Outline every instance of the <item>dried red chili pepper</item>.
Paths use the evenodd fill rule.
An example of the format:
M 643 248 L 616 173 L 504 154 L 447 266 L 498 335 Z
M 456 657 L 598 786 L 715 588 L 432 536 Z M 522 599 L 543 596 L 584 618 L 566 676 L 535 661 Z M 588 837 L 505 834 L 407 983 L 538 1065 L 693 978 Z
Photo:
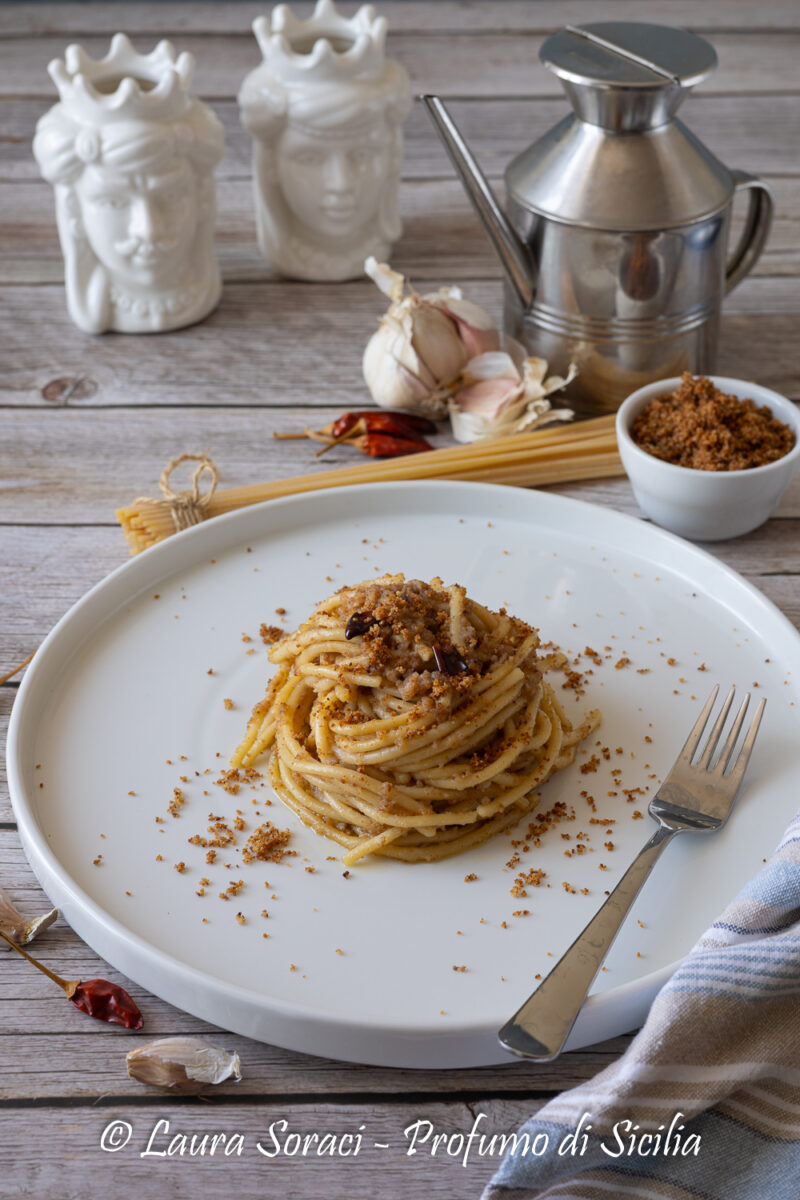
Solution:
M 354 412 L 346 412 L 339 418 L 329 425 L 317 431 L 320 435 L 329 436 L 337 440 L 342 438 L 352 431 L 361 418 L 361 414 Z
M 120 986 L 98 979 L 85 982 L 65 980 L 46 967 L 0 930 L 0 937 L 39 970 L 62 988 L 67 998 L 78 1008 L 93 1017 L 131 1029 L 141 1029 L 143 1024 L 142 1014 L 129 994 Z
M 416 414 L 412 414 L 400 412 L 393 412 L 394 417 L 406 425 L 408 429 L 420 434 L 435 434 L 438 428 L 436 422 L 426 417 Z
M 432 647 L 434 657 L 438 670 L 444 674 L 453 675 L 468 671 L 468 665 L 454 647 L 443 647 L 438 643 L 434 643 Z
M 324 434 L 329 432 L 333 438 L 338 439 L 358 428 L 357 433 L 376 432 L 386 432 L 391 434 L 411 436 L 421 434 L 431 434 L 437 431 L 435 423 L 427 418 L 413 414 L 393 411 L 365 410 L 354 412 L 346 412 L 330 426 L 317 432 Z
M 377 432 L 371 432 L 355 438 L 350 442 L 370 457 L 391 457 L 404 455 L 432 449 L 429 443 L 423 438 L 417 439 Z
M 375 410 L 347 411 L 335 421 L 317 431 L 307 428 L 303 433 L 293 434 L 273 433 L 274 439 L 287 439 L 308 438 L 325 443 L 315 456 L 322 456 L 332 447 L 343 443 L 352 444 L 370 456 L 387 457 L 416 452 L 433 448 L 421 434 L 436 432 L 436 424 L 426 417 L 402 412 Z M 388 441 L 382 441 L 370 435 L 383 435 L 397 442 L 394 446 Z
M 79 983 L 69 998 L 76 1007 L 94 1018 L 121 1025 L 129 1029 L 140 1029 L 143 1025 L 143 1017 L 136 1004 L 124 988 L 101 979 L 96 979 Z
M 358 412 L 347 412 L 335 422 L 312 433 L 314 439 L 325 441 L 325 446 L 317 452 L 316 458 L 324 455 L 331 447 L 344 443 L 355 445 L 365 453 L 372 454 L 368 444 L 359 439 L 370 434 L 382 434 L 419 443 L 420 448 L 428 449 L 432 448 L 420 434 L 435 431 L 435 425 L 426 418 L 419 418 L 412 414 L 369 410 Z M 402 452 L 384 450 L 373 456 L 387 457 Z M 402 453 L 412 452 L 405 449 Z

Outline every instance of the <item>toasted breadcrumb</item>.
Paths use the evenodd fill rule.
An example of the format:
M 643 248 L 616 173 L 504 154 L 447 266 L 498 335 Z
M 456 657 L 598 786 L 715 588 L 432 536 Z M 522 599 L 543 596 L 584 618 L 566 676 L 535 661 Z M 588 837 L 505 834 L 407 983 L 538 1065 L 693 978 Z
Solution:
M 547 872 L 543 869 L 539 868 L 531 868 L 529 871 L 520 873 L 515 880 L 513 885 L 510 890 L 510 894 L 516 898 L 524 898 L 528 895 L 526 887 L 539 887 L 542 881 L 546 876 Z
M 174 817 L 180 816 L 180 810 L 186 802 L 184 794 L 180 788 L 176 787 L 173 790 L 173 797 L 168 806 L 169 813 Z
M 250 863 L 256 860 L 280 863 L 284 857 L 295 855 L 296 851 L 289 849 L 288 844 L 292 835 L 289 830 L 279 830 L 269 822 L 265 822 L 257 828 L 250 836 L 242 853 L 242 858 L 245 863 Z
M 651 401 L 636 418 L 631 431 L 634 441 L 647 453 L 676 465 L 700 470 L 723 471 L 750 469 L 772 462 L 786 455 L 795 445 L 795 436 L 791 427 L 777 419 L 767 405 L 757 406 L 752 400 L 721 392 L 709 378 L 685 372 L 677 389 L 672 393 L 665 393 Z

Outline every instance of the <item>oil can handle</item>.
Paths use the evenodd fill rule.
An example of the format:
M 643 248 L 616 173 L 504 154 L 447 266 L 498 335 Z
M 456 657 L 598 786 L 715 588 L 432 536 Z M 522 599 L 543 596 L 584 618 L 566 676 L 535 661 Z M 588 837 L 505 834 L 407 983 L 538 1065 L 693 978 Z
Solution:
M 749 192 L 747 214 L 744 227 L 738 243 L 730 257 L 727 265 L 725 291 L 729 292 L 749 274 L 764 249 L 770 230 L 774 209 L 774 201 L 770 189 L 762 180 L 741 170 L 731 171 L 735 184 L 734 197 L 744 190 Z

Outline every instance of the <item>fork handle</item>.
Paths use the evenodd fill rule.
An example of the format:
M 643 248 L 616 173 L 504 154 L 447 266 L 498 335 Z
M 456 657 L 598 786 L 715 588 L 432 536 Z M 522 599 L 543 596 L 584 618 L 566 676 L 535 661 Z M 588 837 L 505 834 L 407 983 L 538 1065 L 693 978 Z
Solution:
M 519 1056 L 549 1062 L 559 1055 L 575 1022 L 591 985 L 636 897 L 666 845 L 678 831 L 662 825 L 647 842 L 602 906 L 536 990 L 498 1034 L 501 1045 Z

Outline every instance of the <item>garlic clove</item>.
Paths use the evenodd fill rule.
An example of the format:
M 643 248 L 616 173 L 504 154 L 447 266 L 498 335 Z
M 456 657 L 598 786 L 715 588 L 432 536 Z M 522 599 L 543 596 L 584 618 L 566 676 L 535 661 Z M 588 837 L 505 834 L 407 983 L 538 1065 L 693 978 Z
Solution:
M 0 886 L 0 928 L 14 941 L 19 945 L 26 945 L 33 941 L 39 934 L 51 926 L 58 917 L 58 909 L 53 909 L 49 912 L 32 919 L 25 918 L 16 908 L 5 889 Z
M 455 323 L 444 311 L 425 302 L 420 302 L 412 311 L 413 335 L 413 346 L 419 358 L 439 385 L 447 385 L 457 378 L 468 360 L 468 356 Z
M 59 914 L 58 908 L 54 908 L 38 917 L 25 922 L 22 931 L 22 935 L 17 944 L 26 945 L 35 940 L 40 934 L 51 926 L 56 920 Z
M 487 420 L 481 415 L 462 411 L 455 402 L 451 400 L 448 407 L 449 414 L 453 436 L 458 443 L 471 443 L 492 435 L 486 432 Z
M 521 378 L 515 362 L 508 353 L 496 352 L 482 355 L 468 363 L 462 375 L 464 385 L 455 392 L 449 403 L 449 412 L 454 435 L 458 442 L 470 442 L 534 429 L 556 420 L 571 420 L 575 413 L 568 409 L 553 410 L 548 396 L 566 385 L 578 372 L 572 363 L 566 378 L 559 376 L 547 377 L 547 361 L 531 356 L 523 361 Z
M 455 321 L 458 333 L 465 350 L 467 359 L 471 359 L 486 352 L 500 350 L 501 336 L 490 316 L 478 305 L 459 296 L 454 298 L 449 297 L 443 306 L 448 315 Z
M 485 430 L 494 428 L 501 413 L 523 395 L 521 377 L 510 355 L 499 350 L 481 354 L 468 362 L 462 375 L 463 385 L 454 393 L 449 409 L 454 436 L 458 442 L 471 442 L 489 435 Z
M 239 1055 L 221 1050 L 198 1037 L 176 1036 L 156 1040 L 128 1052 L 126 1058 L 128 1075 L 139 1082 L 180 1092 L 195 1092 L 205 1084 L 217 1085 L 232 1077 L 238 1082 L 241 1078 Z
M 463 378 L 466 384 L 474 382 L 499 378 L 511 379 L 516 383 L 520 383 L 522 378 L 513 360 L 509 354 L 503 351 L 485 352 L 469 360 L 463 373 Z
M 495 417 L 498 413 L 519 391 L 521 395 L 521 387 L 519 383 L 506 377 L 478 381 L 468 385 L 458 391 L 453 399 L 461 413 L 469 413 L 486 417 Z
M 419 360 L 409 338 L 388 324 L 383 324 L 368 343 L 363 356 L 363 375 L 375 403 L 385 408 L 418 411 L 436 386 L 436 381 Z

